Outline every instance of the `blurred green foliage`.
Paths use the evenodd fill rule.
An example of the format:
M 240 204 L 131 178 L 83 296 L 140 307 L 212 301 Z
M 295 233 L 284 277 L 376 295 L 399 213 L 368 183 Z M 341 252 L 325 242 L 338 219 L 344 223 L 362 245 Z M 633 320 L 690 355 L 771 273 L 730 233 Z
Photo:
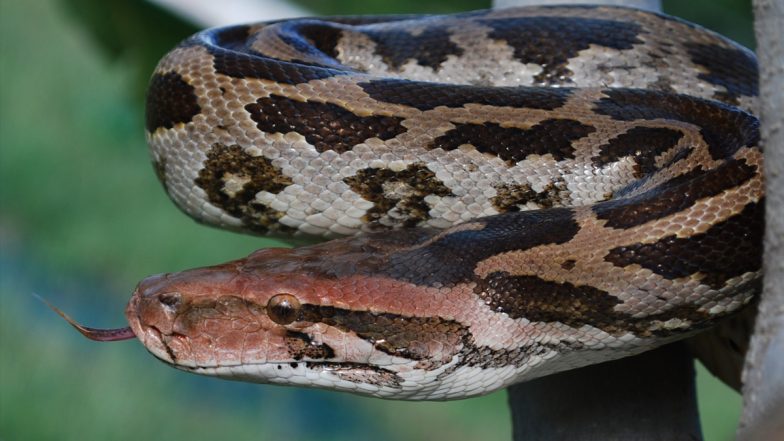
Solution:
M 751 0 L 692 0 L 688 1 L 678 0 L 662 0 L 663 9 L 667 13 L 701 25 L 736 41 L 751 49 L 755 48 L 754 36 L 752 23 L 753 19 L 751 5 Z
M 3 0 L 0 15 L 0 440 L 135 439 L 354 439 L 503 440 L 511 438 L 504 392 L 482 398 L 448 403 L 388 402 L 335 393 L 233 383 L 181 374 L 158 363 L 136 342 L 102 345 L 83 340 L 29 294 L 38 292 L 93 326 L 122 326 L 122 310 L 134 283 L 148 274 L 210 264 L 244 255 L 259 247 L 282 245 L 274 240 L 242 236 L 197 225 L 173 207 L 154 178 L 144 143 L 142 88 L 159 56 L 194 30 L 193 26 L 141 1 L 106 2 L 83 0 Z M 731 0 L 678 2 L 666 0 L 666 9 L 752 45 L 749 2 Z M 489 2 L 464 1 L 301 0 L 301 4 L 323 14 L 442 12 L 488 7 Z M 731 439 L 737 420 L 740 398 L 700 369 L 700 407 L 708 440 Z
M 133 97 L 139 101 L 143 99 L 148 78 L 152 69 L 163 54 L 169 50 L 185 37 L 199 31 L 198 27 L 146 1 L 127 1 L 66 0 L 63 4 L 72 17 L 81 21 L 82 27 L 92 34 L 91 38 L 110 60 L 122 63 L 125 68 L 130 69 L 138 80 L 130 91 Z

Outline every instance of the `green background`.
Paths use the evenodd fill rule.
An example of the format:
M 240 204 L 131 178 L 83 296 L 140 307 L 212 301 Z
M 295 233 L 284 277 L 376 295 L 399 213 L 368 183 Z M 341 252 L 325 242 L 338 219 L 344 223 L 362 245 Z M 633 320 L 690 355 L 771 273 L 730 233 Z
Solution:
M 245 439 L 509 440 L 511 432 L 505 392 L 449 403 L 393 402 L 322 391 L 236 383 L 183 374 L 156 361 L 135 341 L 107 344 L 86 341 L 31 296 L 40 294 L 92 327 L 123 327 L 123 307 L 136 282 L 150 274 L 206 265 L 242 256 L 257 248 L 281 244 L 267 239 L 242 236 L 198 225 L 182 214 L 168 200 L 153 174 L 143 137 L 143 87 L 156 59 L 196 28 L 140 1 L 107 2 L 84 0 L 3 0 L 0 4 L 0 340 L 0 440 Z M 749 1 L 688 1 L 665 1 L 665 11 L 701 23 L 753 47 Z M 699 368 L 700 408 L 707 440 L 731 440 L 739 413 L 740 397 Z M 301 1 L 302 5 L 324 14 L 439 12 L 485 8 L 489 3 L 473 1 Z

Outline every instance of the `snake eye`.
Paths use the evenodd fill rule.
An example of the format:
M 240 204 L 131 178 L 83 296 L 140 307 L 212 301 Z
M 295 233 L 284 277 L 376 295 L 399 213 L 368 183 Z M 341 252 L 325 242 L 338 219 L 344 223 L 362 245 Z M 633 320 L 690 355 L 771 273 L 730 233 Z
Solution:
M 269 299 L 267 306 L 267 313 L 270 319 L 276 323 L 283 325 L 286 325 L 296 320 L 300 307 L 300 302 L 296 297 L 290 294 L 278 294 Z

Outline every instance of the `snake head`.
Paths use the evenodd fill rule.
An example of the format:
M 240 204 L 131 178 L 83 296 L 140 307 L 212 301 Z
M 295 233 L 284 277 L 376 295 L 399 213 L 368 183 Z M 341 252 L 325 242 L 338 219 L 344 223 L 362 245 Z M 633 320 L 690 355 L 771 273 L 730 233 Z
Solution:
M 431 380 L 457 361 L 467 336 L 466 327 L 453 320 L 415 315 L 417 309 L 423 310 L 417 293 L 399 283 L 385 281 L 363 274 L 373 259 L 361 259 L 356 250 L 367 247 L 334 248 L 326 253 L 317 246 L 294 249 L 265 249 L 239 260 L 216 266 L 148 277 L 139 284 L 125 312 L 133 331 L 152 354 L 174 367 L 195 373 L 245 381 L 331 388 L 378 396 L 411 398 Z M 351 276 L 339 276 L 345 269 Z M 426 377 L 408 381 L 411 376 Z
M 257 364 L 271 359 L 282 359 L 286 354 L 278 344 L 287 332 L 272 319 L 278 319 L 283 307 L 269 307 L 274 313 L 270 316 L 267 311 L 270 298 L 266 293 L 271 287 L 280 285 L 279 281 L 268 280 L 261 287 L 251 272 L 247 271 L 242 260 L 216 266 L 151 276 L 139 283 L 126 309 L 126 315 L 132 329 L 151 353 L 163 361 L 181 369 L 199 371 Z M 295 304 L 289 304 L 289 312 L 295 312 Z

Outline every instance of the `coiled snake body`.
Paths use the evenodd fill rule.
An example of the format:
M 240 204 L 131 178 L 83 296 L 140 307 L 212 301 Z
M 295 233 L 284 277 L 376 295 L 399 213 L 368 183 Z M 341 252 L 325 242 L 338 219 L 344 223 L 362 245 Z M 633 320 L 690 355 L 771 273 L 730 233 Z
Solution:
M 147 133 L 156 169 L 170 196 L 184 211 L 201 222 L 248 232 L 350 237 L 293 249 L 266 249 L 224 265 L 152 277 L 140 283 L 126 311 L 132 331 L 157 358 L 185 371 L 251 381 L 323 387 L 399 399 L 451 399 L 486 393 L 525 379 L 635 354 L 706 329 L 751 301 L 760 288 L 763 185 L 757 121 L 751 114 L 756 88 L 756 61 L 752 53 L 708 31 L 676 19 L 632 9 L 604 7 L 540 7 L 477 12 L 450 16 L 307 19 L 207 30 L 183 42 L 160 62 L 151 80 L 147 106 Z

